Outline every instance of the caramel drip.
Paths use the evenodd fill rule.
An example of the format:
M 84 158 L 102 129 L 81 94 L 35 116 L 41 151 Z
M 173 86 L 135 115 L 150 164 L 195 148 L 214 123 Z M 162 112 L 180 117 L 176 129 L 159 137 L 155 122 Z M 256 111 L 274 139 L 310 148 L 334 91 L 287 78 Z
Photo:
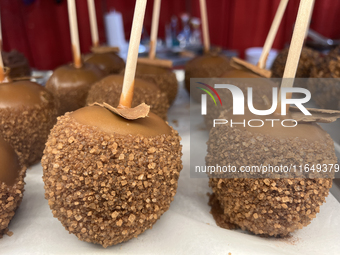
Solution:
M 80 56 L 77 51 L 77 49 L 75 45 L 72 45 L 73 52 L 74 66 L 77 68 L 81 68 L 82 66 L 82 61 Z
M 156 42 L 152 40 L 151 39 L 150 44 L 149 59 L 154 59 L 156 54 L 155 53 L 154 47 L 156 47 L 155 43 Z
M 126 93 L 122 93 L 120 99 L 119 103 L 118 108 L 131 108 L 133 96 L 134 90 L 134 86 L 135 80 L 133 80 L 132 84 L 131 84 L 128 89 L 130 90 L 126 91 Z
M 99 41 L 97 40 L 93 43 L 93 47 L 99 47 Z
M 5 73 L 3 68 L 0 68 L 0 82 L 3 82 L 5 79 Z

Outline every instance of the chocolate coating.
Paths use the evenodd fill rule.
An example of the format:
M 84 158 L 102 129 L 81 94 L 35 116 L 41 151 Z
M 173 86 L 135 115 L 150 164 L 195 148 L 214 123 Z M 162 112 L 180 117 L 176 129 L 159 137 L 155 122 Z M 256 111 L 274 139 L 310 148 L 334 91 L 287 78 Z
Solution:
M 134 120 L 128 120 L 121 117 L 102 107 L 96 106 L 88 106 L 90 107 L 85 107 L 73 112 L 70 116 L 75 119 L 79 123 L 85 125 L 98 127 L 102 131 L 109 134 L 134 135 L 142 135 L 146 137 L 151 137 L 164 134 L 170 135 L 171 131 L 170 127 L 159 117 L 151 112 L 149 113 L 148 117 L 140 119 Z
M 233 228 L 238 227 L 263 236 L 286 236 L 290 233 L 309 224 L 319 211 L 322 204 L 328 195 L 333 180 L 325 178 L 315 178 L 311 179 L 301 178 L 260 179 L 244 178 L 233 179 L 219 178 L 211 178 L 209 184 L 212 188 L 215 197 L 211 198 L 212 211 L 217 222 L 220 226 Z M 208 143 L 208 154 L 206 158 L 207 165 L 225 165 L 226 161 L 240 170 L 240 166 L 257 166 L 264 165 L 281 166 L 300 165 L 335 164 L 337 160 L 334 149 L 333 141 L 328 134 L 315 124 L 300 124 L 290 133 L 282 134 L 282 130 L 274 128 L 269 130 L 265 128 L 261 131 L 257 131 L 263 128 L 251 128 L 252 130 L 222 125 L 211 130 Z M 222 112 L 221 118 L 229 117 L 231 113 Z
M 227 77 L 234 80 L 229 81 L 240 88 L 244 94 L 245 98 L 247 98 L 247 88 L 252 86 L 253 90 L 253 100 L 254 104 L 264 104 L 263 96 L 266 96 L 271 103 L 272 99 L 272 88 L 278 85 L 267 79 L 259 76 L 253 73 L 235 69 L 230 69 L 220 77 L 225 78 L 225 82 L 228 83 Z M 233 106 L 233 102 L 232 95 L 230 91 L 226 89 L 216 89 L 217 93 L 220 95 L 223 105 L 215 105 L 213 101 L 208 99 L 207 102 L 207 115 L 204 116 L 204 118 L 207 129 L 211 129 L 213 125 L 213 120 L 218 118 L 222 111 L 228 110 Z
M 8 232 L 8 226 L 22 200 L 24 189 L 24 179 L 26 171 L 26 168 L 21 165 L 18 157 L 13 148 L 0 136 L 0 238 Z
M 166 94 L 161 92 L 159 88 L 154 84 L 145 80 L 136 78 L 134 86 L 134 93 L 132 103 L 132 107 L 135 107 L 140 104 L 143 103 L 150 105 L 150 110 L 164 120 L 167 118 L 167 112 L 169 107 L 168 100 Z M 105 102 L 115 107 L 118 106 L 122 88 L 123 81 L 124 77 L 121 75 L 111 75 L 104 78 L 98 82 L 93 85 L 89 91 L 87 100 L 87 104 L 91 104 L 96 102 L 101 103 Z
M 26 77 L 31 75 L 31 69 L 29 65 L 28 61 L 25 56 L 21 53 L 15 50 L 13 50 L 9 52 L 5 52 L 3 51 L 1 52 L 4 64 L 4 66 L 10 68 L 9 77 L 11 78 Z
M 56 69 L 46 84 L 46 88 L 55 96 L 57 102 L 58 112 L 59 115 L 63 115 L 66 111 L 67 112 L 73 111 L 85 106 L 88 93 L 88 91 L 93 83 L 99 80 L 103 77 L 103 73 L 99 68 L 92 64 L 84 63 L 81 68 L 75 68 L 72 64 L 68 65 L 62 66 Z
M 182 169 L 180 137 L 176 131 L 169 127 L 171 133 L 149 137 L 131 134 L 125 135 L 114 133 L 110 130 L 106 131 L 101 127 L 86 125 L 78 122 L 78 118 L 74 113 L 67 113 L 60 118 L 52 130 L 46 145 L 42 162 L 44 174 L 43 178 L 45 185 L 45 196 L 48 201 L 53 214 L 69 232 L 75 234 L 80 240 L 99 244 L 106 247 L 130 240 L 152 227 L 164 212 L 168 210 L 176 192 L 179 173 Z M 90 115 L 96 115 L 98 108 L 94 107 L 83 110 Z M 102 114 L 109 114 L 112 118 L 111 122 L 116 122 L 116 116 L 107 110 L 102 108 Z M 152 119 L 147 118 L 141 125 L 151 126 Z M 104 116 L 107 121 L 109 116 Z
M 105 76 L 111 74 L 119 74 L 125 67 L 125 63 L 123 59 L 121 58 L 116 54 L 112 52 L 107 52 L 109 53 L 92 53 L 85 57 L 85 62 L 88 63 L 93 64 L 95 65 L 105 73 Z
M 56 121 L 57 112 L 54 98 L 51 93 L 41 86 L 39 84 L 27 81 L 19 81 L 17 82 L 0 84 L 0 133 L 7 142 L 15 149 L 19 156 L 21 163 L 27 166 L 31 166 L 40 160 L 50 129 L 51 129 Z
M 144 79 L 153 83 L 157 85 L 162 92 L 166 93 L 168 100 L 169 104 L 171 105 L 175 99 L 177 95 L 178 89 L 178 82 L 175 73 L 173 73 L 171 69 L 152 65 L 138 63 L 137 66 L 136 73 L 136 77 Z
M 311 70 L 311 78 L 319 78 L 317 79 L 310 79 L 309 86 L 310 91 L 314 100 L 321 108 L 328 109 L 340 110 L 340 87 L 339 83 L 340 73 L 340 46 L 334 49 Z M 330 78 L 328 79 L 320 79 L 322 78 Z
M 32 107 L 36 105 L 39 105 L 50 100 L 53 100 L 50 93 L 43 87 L 39 84 L 28 81 L 20 81 L 12 83 L 4 83 L 0 84 L 0 108 L 9 108 L 7 107 L 15 108 L 19 107 L 26 106 Z
M 21 168 L 18 157 L 14 150 L 9 143 L 5 141 L 1 136 L 0 139 L 0 184 L 4 183 L 9 186 L 12 186 L 15 182 L 19 175 Z
M 190 78 L 215 78 L 219 77 L 228 70 L 231 69 L 230 62 L 229 58 L 223 55 L 220 55 L 216 53 L 209 53 L 204 55 L 196 57 L 188 62 L 185 67 L 185 86 L 187 90 L 191 93 L 191 96 L 195 101 L 200 102 L 201 94 L 201 90 L 194 90 L 192 93 L 190 90 Z

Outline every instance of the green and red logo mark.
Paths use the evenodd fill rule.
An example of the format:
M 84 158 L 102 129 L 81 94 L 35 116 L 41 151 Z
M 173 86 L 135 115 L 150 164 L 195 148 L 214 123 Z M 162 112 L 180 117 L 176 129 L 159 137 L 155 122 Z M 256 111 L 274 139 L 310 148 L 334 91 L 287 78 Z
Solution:
M 214 92 L 214 93 L 217 97 L 222 107 L 222 102 L 220 97 L 216 90 L 211 86 L 207 84 L 201 82 L 197 82 L 197 83 L 202 85 Z M 215 104 L 216 105 L 217 105 L 216 101 L 213 95 L 210 91 L 206 89 L 201 87 L 197 87 L 197 88 L 202 90 L 208 94 L 213 100 Z

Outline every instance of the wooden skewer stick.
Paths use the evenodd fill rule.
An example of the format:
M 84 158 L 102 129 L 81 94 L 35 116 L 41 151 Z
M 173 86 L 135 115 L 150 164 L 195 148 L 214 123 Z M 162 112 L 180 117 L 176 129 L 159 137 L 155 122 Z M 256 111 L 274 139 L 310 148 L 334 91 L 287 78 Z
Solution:
M 156 54 L 157 42 L 158 29 L 160 12 L 161 0 L 154 0 L 153 12 L 152 21 L 151 33 L 150 44 L 149 58 L 152 59 L 154 59 Z
M 200 8 L 202 23 L 203 36 L 204 46 L 204 52 L 209 52 L 210 50 L 210 40 L 208 24 L 207 11 L 206 4 L 206 0 L 200 0 Z
M 278 106 L 276 112 L 278 115 L 281 111 L 281 92 L 282 88 L 293 87 L 295 77 L 303 45 L 306 32 L 308 28 L 309 22 L 309 18 L 313 9 L 313 1 L 309 0 L 301 0 L 296 21 L 292 38 L 288 54 L 284 72 L 281 86 L 278 97 Z M 287 98 L 291 98 L 292 94 L 287 94 Z M 287 113 L 289 109 L 289 105 L 287 105 Z
M 0 83 L 4 81 L 5 79 L 5 74 L 4 65 L 2 57 L 2 38 L 1 17 L 0 18 Z
M 265 69 L 268 56 L 271 49 L 277 33 L 278 29 L 280 25 L 289 0 L 281 0 L 280 4 L 279 5 L 273 21 L 269 32 L 266 39 L 259 61 L 257 65 L 259 67 L 262 69 Z
M 254 65 L 238 58 L 234 57 L 232 58 L 231 62 L 231 66 L 235 67 L 234 68 L 252 72 L 263 77 L 270 78 L 272 73 L 270 70 L 265 69 L 267 58 L 276 36 L 279 27 L 284 13 L 289 0 L 281 0 L 280 4 L 278 8 L 273 21 L 269 32 L 258 63 L 257 65 Z
M 308 31 L 310 27 L 312 18 L 313 12 L 315 5 L 315 0 L 311 0 L 313 1 L 312 10 L 310 14 L 309 20 L 308 23 L 308 28 L 305 35 L 305 40 L 308 36 Z
M 2 27 L 1 16 L 0 17 L 0 51 L 4 50 L 2 49 L 3 43 L 2 31 Z
M 157 37 L 158 33 L 158 29 L 160 12 L 161 0 L 154 0 L 154 6 L 153 11 L 152 24 L 150 42 L 150 49 L 148 58 L 138 58 L 137 62 L 141 64 L 151 65 L 156 66 L 167 68 L 172 68 L 173 64 L 172 61 L 164 59 L 156 59 Z
M 132 98 L 133 100 L 134 82 L 137 62 L 139 45 L 140 43 L 141 35 L 145 13 L 146 5 L 147 0 L 137 0 L 136 2 L 130 38 L 129 48 L 128 53 L 123 84 L 122 92 L 119 103 L 118 108 L 131 108 Z
M 98 47 L 99 45 L 99 41 L 98 30 L 96 14 L 95 5 L 94 0 L 88 0 L 88 7 L 90 24 L 92 41 L 93 47 Z
M 141 64 L 151 65 L 156 66 L 167 68 L 172 68 L 173 64 L 172 61 L 164 59 L 156 59 L 157 37 L 158 33 L 158 29 L 160 12 L 161 0 L 154 0 L 154 4 L 152 22 L 151 34 L 150 43 L 150 49 L 148 58 L 138 58 L 137 62 Z
M 79 38 L 78 29 L 77 19 L 76 8 L 75 0 L 68 0 L 68 12 L 70 28 L 72 47 L 73 54 L 74 66 L 77 68 L 81 68 L 82 64 L 80 50 Z

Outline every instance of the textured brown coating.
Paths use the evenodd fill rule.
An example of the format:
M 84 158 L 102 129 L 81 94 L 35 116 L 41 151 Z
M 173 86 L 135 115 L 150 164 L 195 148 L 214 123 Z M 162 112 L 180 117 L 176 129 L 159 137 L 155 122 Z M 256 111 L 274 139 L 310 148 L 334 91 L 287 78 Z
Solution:
M 117 115 L 113 113 L 107 109 L 99 106 L 88 106 L 90 107 L 85 107 L 73 112 L 70 116 L 75 119 L 78 123 L 89 126 L 94 126 L 98 128 L 102 131 L 106 133 L 111 134 L 117 133 L 123 135 L 136 135 L 140 134 L 146 137 L 150 137 L 164 134 L 171 135 L 171 129 L 161 118 L 154 114 L 150 112 L 148 116 L 145 118 L 134 120 L 128 120 Z
M 221 208 L 219 200 L 217 199 L 215 194 L 213 192 L 212 194 L 208 194 L 209 196 L 209 200 L 208 205 L 212 206 L 211 207 L 211 211 L 210 212 L 212 215 L 217 225 L 222 228 L 229 229 L 237 229 L 240 227 L 232 223 L 230 223 L 230 219 L 228 215 L 226 213 L 225 215 L 222 208 Z
M 263 104 L 263 96 L 266 96 L 271 103 L 272 97 L 272 88 L 278 86 L 268 79 L 259 76 L 250 72 L 234 69 L 230 69 L 220 77 L 225 79 L 226 85 L 228 82 L 227 78 L 234 79 L 230 81 L 239 88 L 241 89 L 244 94 L 245 98 L 247 98 L 247 87 L 253 87 L 253 100 L 254 104 Z M 219 116 L 222 111 L 227 110 L 233 106 L 232 93 L 227 89 L 216 89 L 217 93 L 219 94 L 222 101 L 222 106 L 219 104 L 215 105 L 213 101 L 208 98 L 207 103 L 207 115 L 204 116 L 206 126 L 209 130 L 212 128 L 214 119 L 218 119 Z
M 243 229 L 257 234 L 269 236 L 285 236 L 294 231 L 308 225 L 318 212 L 321 205 L 327 196 L 332 183 L 332 179 L 305 179 L 299 178 L 291 179 L 287 178 L 277 179 L 241 179 L 211 178 L 209 183 L 225 215 L 218 218 L 227 220 Z M 208 154 L 206 158 L 207 165 L 233 165 L 238 169 L 242 166 L 258 166 L 262 165 L 284 166 L 309 164 L 309 166 L 319 164 L 334 164 L 338 161 L 335 155 L 333 142 L 329 135 L 320 129 L 320 133 L 324 136 L 323 140 L 312 141 L 308 139 L 302 139 L 298 137 L 278 138 L 269 133 L 265 134 L 257 133 L 230 127 L 226 125 L 222 125 L 211 130 L 208 145 Z
M 83 66 L 80 68 L 75 68 L 72 64 L 68 65 L 62 66 L 56 69 L 46 84 L 46 88 L 55 96 L 57 103 L 58 115 L 62 115 L 66 112 L 73 111 L 85 106 L 88 93 L 88 91 L 93 83 L 101 79 L 104 75 L 102 71 L 99 68 L 92 64 L 87 63 L 83 63 Z
M 318 65 L 313 68 L 311 72 L 311 78 L 320 78 L 318 79 L 310 79 L 309 86 L 310 91 L 314 100 L 321 108 L 328 109 L 340 110 L 340 87 L 339 83 L 340 73 L 340 46 L 331 51 L 328 56 L 321 60 Z M 321 78 L 326 78 L 322 80 Z
M 31 75 L 31 69 L 29 65 L 28 61 L 25 56 L 21 53 L 15 50 L 13 50 L 9 52 L 5 52 L 3 51 L 1 52 L 3 60 L 4 66 L 10 68 L 9 77 L 11 78 L 26 77 Z
M 216 196 L 224 213 L 222 216 L 215 214 L 214 218 L 227 220 L 226 222 L 220 221 L 218 225 L 222 227 L 235 228 L 235 225 L 243 229 L 259 235 L 268 236 L 283 237 L 294 231 L 310 224 L 311 220 L 315 218 L 325 200 L 329 193 L 332 183 L 331 179 L 211 179 L 209 183 L 215 193 Z
M 188 62 L 185 67 L 185 86 L 187 90 L 191 93 L 191 96 L 195 101 L 200 102 L 201 91 L 198 90 L 190 91 L 190 78 L 215 78 L 219 77 L 224 73 L 230 69 L 231 69 L 230 62 L 229 58 L 223 55 L 220 55 L 216 53 L 208 53 L 204 55 L 196 57 Z
M 320 53 L 312 49 L 307 47 L 303 47 L 302 50 L 300 58 L 296 75 L 296 78 L 309 78 L 311 74 L 311 70 L 316 66 L 318 62 L 321 57 Z M 281 51 L 280 52 L 274 61 L 272 67 L 271 66 L 272 73 L 272 77 L 275 78 L 282 78 L 284 71 L 287 58 L 288 54 L 289 48 L 286 48 Z
M 6 142 L 0 137 L 0 239 L 4 234 L 8 233 L 8 226 L 15 213 L 21 202 L 23 197 L 24 187 L 24 179 L 26 172 L 26 167 L 22 167 L 19 161 L 18 157 L 15 153 L 14 149 Z M 4 176 L 4 174 L 7 175 L 9 176 Z
M 130 240 L 151 227 L 169 207 L 176 192 L 179 173 L 182 169 L 180 137 L 177 132 L 171 129 L 171 134 L 147 138 L 139 135 L 130 135 L 110 134 L 100 131 L 98 128 L 80 124 L 68 114 L 58 118 L 58 122 L 52 130 L 47 143 L 42 161 L 44 172 L 43 178 L 45 185 L 45 196 L 48 200 L 54 216 L 58 218 L 66 229 L 77 236 L 81 240 L 100 244 L 106 247 Z
M 43 87 L 36 83 L 25 81 L 19 81 L 17 82 L 0 84 L 0 99 L 3 100 L 4 104 L 0 104 L 0 133 L 6 141 L 11 144 L 19 156 L 20 161 L 26 166 L 30 166 L 38 162 L 41 158 L 50 129 L 52 128 L 56 121 L 57 112 L 55 102 L 52 94 Z M 23 99 L 26 95 L 31 95 L 27 98 Z M 12 99 L 9 101 L 5 98 Z
M 136 73 L 136 77 L 144 79 L 153 83 L 157 85 L 162 92 L 166 93 L 170 105 L 173 103 L 177 95 L 178 89 L 178 82 L 175 73 L 173 73 L 171 69 L 162 67 L 145 64 L 138 63 L 137 66 Z
M 340 54 L 340 46 L 335 47 L 334 49 L 330 50 L 327 56 L 327 57 L 332 58 L 337 58 Z
M 157 115 L 166 121 L 169 105 L 168 100 L 166 94 L 161 92 L 159 88 L 154 84 L 141 79 L 136 78 L 135 80 L 133 100 L 132 103 L 132 107 L 135 107 L 141 103 L 145 103 L 150 106 L 150 110 Z M 111 75 L 104 78 L 98 82 L 93 85 L 89 91 L 87 100 L 87 104 L 91 104 L 96 102 L 101 103 L 105 102 L 115 107 L 118 106 L 122 89 L 122 86 L 124 77 L 121 75 Z
M 114 74 L 119 74 L 125 67 L 125 63 L 123 59 L 119 57 L 116 53 L 111 52 L 107 52 L 105 53 L 92 53 L 85 57 L 85 61 L 86 63 L 90 63 L 95 65 L 104 72 L 105 75 Z

